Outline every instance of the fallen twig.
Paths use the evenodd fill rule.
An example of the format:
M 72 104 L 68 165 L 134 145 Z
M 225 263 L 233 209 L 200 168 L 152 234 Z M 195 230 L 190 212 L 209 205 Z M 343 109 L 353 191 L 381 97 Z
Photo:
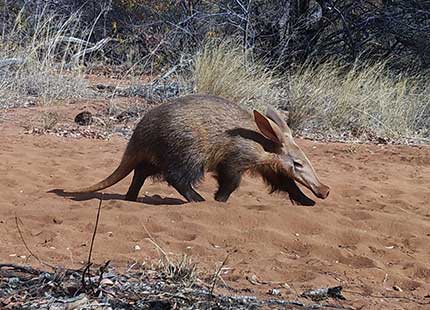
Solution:
M 26 60 L 22 58 L 7 58 L 9 59 L 4 59 L 0 60 L 0 69 L 2 69 L 2 68 L 14 65 L 22 65 L 26 63 Z
M 351 294 L 353 294 L 358 295 L 364 297 L 368 297 L 382 299 L 398 299 L 408 301 L 421 305 L 430 305 L 430 301 L 428 302 L 423 302 L 413 298 L 401 296 L 385 295 L 384 295 L 364 294 L 359 292 L 347 290 L 344 291 Z
M 346 299 L 342 294 L 342 286 L 338 286 L 334 287 L 326 288 L 321 288 L 319 289 L 306 291 L 301 294 L 300 297 L 303 297 L 308 298 L 314 301 L 319 301 L 324 300 L 330 297 L 336 299 L 344 300 Z
M 44 272 L 33 268 L 29 266 L 23 266 L 15 264 L 3 263 L 5 264 L 0 264 L 0 269 L 3 268 L 9 268 L 34 275 L 39 275 Z
M 171 265 L 171 262 L 168 255 L 161 246 L 157 244 L 157 243 L 151 234 L 147 229 L 145 225 L 142 222 L 141 224 L 148 236 L 148 238 L 144 238 L 147 240 L 151 242 L 163 255 L 169 265 Z
M 96 219 L 95 226 L 94 228 L 90 246 L 87 262 L 86 266 L 83 271 L 81 281 L 83 289 L 87 289 L 87 284 L 86 286 L 85 277 L 87 273 L 90 284 L 90 287 L 92 287 L 90 272 L 90 268 L 92 264 L 91 260 L 94 242 L 97 231 L 102 204 L 103 200 L 103 195 L 99 201 L 99 204 Z
M 219 276 L 222 269 L 226 263 L 230 255 L 229 253 L 225 258 L 220 266 L 217 270 L 215 274 L 213 279 L 212 284 L 210 291 L 210 295 L 212 296 L 217 282 L 217 280 Z
M 15 221 L 16 227 L 18 231 L 20 238 L 24 246 L 29 253 L 31 258 L 32 255 L 40 264 L 41 264 L 50 268 L 54 270 L 56 269 L 55 267 L 43 261 L 35 254 L 32 251 L 27 244 L 24 237 L 19 225 L 19 223 L 23 224 L 19 217 L 15 216 Z
M 85 56 L 86 54 L 94 52 L 100 50 L 105 45 L 113 39 L 109 38 L 104 38 L 92 46 L 81 51 L 80 51 L 71 57 L 71 58 L 73 61 L 77 61 L 81 56 Z

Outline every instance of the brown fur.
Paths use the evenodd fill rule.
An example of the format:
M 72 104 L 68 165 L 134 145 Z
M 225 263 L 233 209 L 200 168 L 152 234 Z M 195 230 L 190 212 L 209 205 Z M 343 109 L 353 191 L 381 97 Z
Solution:
M 272 187 L 272 191 L 282 191 L 290 194 L 290 199 L 301 204 L 313 204 L 300 190 L 279 161 L 278 155 L 281 151 L 281 146 L 261 134 L 252 115 L 234 103 L 218 97 L 203 95 L 192 95 L 178 98 L 169 103 L 163 104 L 149 111 L 138 124 L 128 144 L 119 167 L 106 179 L 92 186 L 75 191 L 74 193 L 92 192 L 104 189 L 118 182 L 134 170 L 134 177 L 126 196 L 128 200 L 135 201 L 146 177 L 161 177 L 172 186 L 189 201 L 201 201 L 205 200 L 192 188 L 202 179 L 206 171 L 213 172 L 218 180 L 219 188 L 214 197 L 219 201 L 227 201 L 230 195 L 239 185 L 243 174 L 248 171 L 259 174 Z

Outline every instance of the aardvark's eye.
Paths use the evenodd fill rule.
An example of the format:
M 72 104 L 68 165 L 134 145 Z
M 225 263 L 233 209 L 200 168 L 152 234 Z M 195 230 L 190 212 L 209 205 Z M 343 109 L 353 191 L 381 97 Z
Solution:
M 297 169 L 302 169 L 303 168 L 303 164 L 297 161 L 292 162 L 294 163 L 294 167 Z

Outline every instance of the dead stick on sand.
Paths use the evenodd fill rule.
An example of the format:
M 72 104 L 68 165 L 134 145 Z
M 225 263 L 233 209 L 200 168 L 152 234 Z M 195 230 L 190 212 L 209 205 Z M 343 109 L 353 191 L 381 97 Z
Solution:
M 38 256 L 34 254 L 27 244 L 24 237 L 20 227 L 19 224 L 20 222 L 23 226 L 23 223 L 19 217 L 15 215 L 15 221 L 16 227 L 18 231 L 20 238 L 24 246 L 29 253 L 30 255 L 29 257 L 33 256 L 39 263 L 50 268 L 54 270 L 56 270 L 57 269 L 53 266 L 41 260 Z
M 365 294 L 360 292 L 349 290 L 345 290 L 345 292 L 352 294 L 358 295 L 362 297 L 370 298 L 387 299 L 396 299 L 408 301 L 414 303 L 421 305 L 430 305 L 430 302 L 425 302 L 418 300 L 414 298 L 399 296 L 387 295 L 383 295 Z
M 7 264 L 0 264 L 0 269 L 3 268 L 8 268 L 13 269 L 26 273 L 34 275 L 39 275 L 43 273 L 43 271 L 38 270 L 28 266 L 22 266 L 15 264 L 11 264 L 5 263 Z
M 226 263 L 230 255 L 230 254 L 231 253 L 227 254 L 227 255 L 222 263 L 216 272 L 214 276 L 212 286 L 210 292 L 210 296 L 213 296 L 213 292 L 215 288 L 217 280 L 219 276 L 222 269 Z
M 83 271 L 82 274 L 82 280 L 81 278 L 82 285 L 84 289 L 86 288 L 85 277 L 86 274 L 88 274 L 88 278 L 90 282 L 90 286 L 91 284 L 91 278 L 89 272 L 92 262 L 91 263 L 92 254 L 95 238 L 97 231 L 99 221 L 101 210 L 103 199 L 103 193 L 99 201 L 99 203 L 95 225 L 91 241 L 89 253 L 86 266 Z
M 141 224 L 148 236 L 149 237 L 144 239 L 146 239 L 152 243 L 164 256 L 166 260 L 169 265 L 173 265 L 172 264 L 170 260 L 168 255 L 163 248 L 159 245 L 157 243 L 150 232 L 148 230 L 144 224 L 144 223 L 141 222 Z

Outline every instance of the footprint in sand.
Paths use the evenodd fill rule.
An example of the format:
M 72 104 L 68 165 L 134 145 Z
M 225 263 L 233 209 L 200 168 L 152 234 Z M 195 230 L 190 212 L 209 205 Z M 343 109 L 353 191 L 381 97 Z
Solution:
M 289 241 L 284 246 L 284 250 L 287 254 L 292 255 L 298 258 L 302 258 L 307 257 L 311 253 L 312 247 L 312 246 L 299 241 Z
M 356 256 L 356 255 L 348 257 L 341 255 L 338 260 L 340 264 L 341 263 L 350 266 L 353 268 L 357 269 L 368 268 L 373 268 L 377 267 L 374 261 L 371 259 L 367 257 L 361 256 Z
M 184 231 L 173 230 L 171 236 L 175 238 L 176 240 L 183 241 L 193 241 L 197 238 L 197 234 L 191 233 Z
M 361 211 L 349 211 L 347 212 L 342 212 L 342 216 L 343 215 L 351 219 L 351 220 L 358 221 L 365 220 L 369 220 L 373 218 L 371 214 L 367 212 Z
M 270 207 L 262 205 L 249 205 L 244 208 L 246 208 L 250 210 L 261 211 L 269 211 L 267 210 L 271 208 Z

